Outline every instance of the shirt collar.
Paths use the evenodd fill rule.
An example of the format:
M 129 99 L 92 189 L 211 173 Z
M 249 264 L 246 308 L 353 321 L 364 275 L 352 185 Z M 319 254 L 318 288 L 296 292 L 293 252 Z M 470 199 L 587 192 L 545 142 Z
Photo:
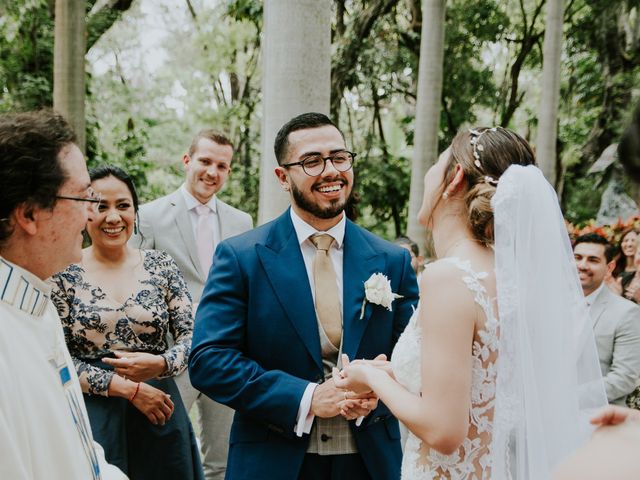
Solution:
M 44 314 L 51 289 L 51 285 L 19 266 L 1 257 L 0 258 L 0 300 L 17 308 L 30 315 L 41 316 Z
M 182 194 L 184 199 L 188 210 L 192 210 L 203 204 L 193 196 L 187 189 L 185 183 L 180 187 L 180 191 Z M 205 204 L 215 213 L 217 213 L 217 208 L 216 195 L 213 195 L 211 199 Z
M 588 305 L 591 306 L 595 301 L 597 297 L 603 289 L 605 285 L 603 281 L 600 286 L 590 294 L 584 298 L 586 299 Z
M 321 232 L 316 229 L 304 221 L 300 216 L 296 214 L 293 208 L 290 208 L 290 213 L 293 225 L 300 245 L 312 235 L 319 233 L 326 233 L 333 237 L 335 241 L 335 244 L 338 249 L 342 248 L 345 233 L 346 223 L 346 217 L 343 213 L 340 221 L 334 226 L 325 232 Z

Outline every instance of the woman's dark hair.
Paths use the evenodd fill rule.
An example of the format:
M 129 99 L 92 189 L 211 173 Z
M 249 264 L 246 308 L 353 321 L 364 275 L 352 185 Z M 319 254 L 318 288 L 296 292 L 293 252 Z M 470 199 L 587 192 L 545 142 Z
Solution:
M 623 231 L 618 244 L 620 254 L 616 261 L 616 265 L 612 273 L 613 277 L 616 278 L 622 274 L 625 270 L 627 265 L 627 258 L 622 249 L 622 243 L 625 238 L 629 233 L 633 232 L 638 233 L 633 227 L 629 227 Z
M 115 165 L 108 164 L 104 164 L 90 170 L 89 174 L 91 182 L 111 176 L 123 182 L 131 193 L 134 209 L 137 215 L 139 205 L 139 201 L 132 178 L 123 170 Z

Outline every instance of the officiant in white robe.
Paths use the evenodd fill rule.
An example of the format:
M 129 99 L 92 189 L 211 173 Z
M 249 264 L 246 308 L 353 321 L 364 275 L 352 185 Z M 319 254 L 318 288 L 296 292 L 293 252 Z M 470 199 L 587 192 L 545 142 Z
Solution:
M 62 327 L 55 307 L 49 297 L 48 277 L 81 259 L 82 232 L 99 200 L 91 190 L 84 157 L 75 143 L 75 135 L 62 117 L 49 111 L 0 115 L 0 479 L 15 480 L 119 480 L 127 478 L 121 471 L 105 462 L 102 449 L 94 443 L 77 376 L 65 343 Z

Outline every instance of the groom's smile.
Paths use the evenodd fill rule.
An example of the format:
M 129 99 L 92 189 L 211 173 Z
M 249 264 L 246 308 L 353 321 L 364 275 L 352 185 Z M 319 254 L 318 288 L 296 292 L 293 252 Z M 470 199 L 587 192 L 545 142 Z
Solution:
M 337 128 L 329 125 L 295 131 L 289 134 L 289 143 L 287 160 L 284 164 L 296 163 L 315 155 L 321 156 L 325 162 L 323 171 L 319 175 L 313 176 L 307 174 L 300 164 L 285 170 L 292 197 L 292 206 L 303 219 L 312 225 L 318 221 L 331 220 L 331 222 L 322 222 L 325 228 L 329 228 L 339 221 L 343 212 L 352 190 L 354 176 L 352 167 L 344 172 L 336 169 L 332 161 L 327 158 L 338 152 L 346 152 L 346 147 L 342 135 Z

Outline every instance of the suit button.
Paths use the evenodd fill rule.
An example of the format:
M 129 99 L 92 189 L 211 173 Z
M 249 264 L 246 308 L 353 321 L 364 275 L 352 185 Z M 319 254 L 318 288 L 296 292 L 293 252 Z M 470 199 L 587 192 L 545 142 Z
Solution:
M 326 442 L 332 438 L 332 437 L 325 434 L 322 434 L 320 438 L 322 442 Z

